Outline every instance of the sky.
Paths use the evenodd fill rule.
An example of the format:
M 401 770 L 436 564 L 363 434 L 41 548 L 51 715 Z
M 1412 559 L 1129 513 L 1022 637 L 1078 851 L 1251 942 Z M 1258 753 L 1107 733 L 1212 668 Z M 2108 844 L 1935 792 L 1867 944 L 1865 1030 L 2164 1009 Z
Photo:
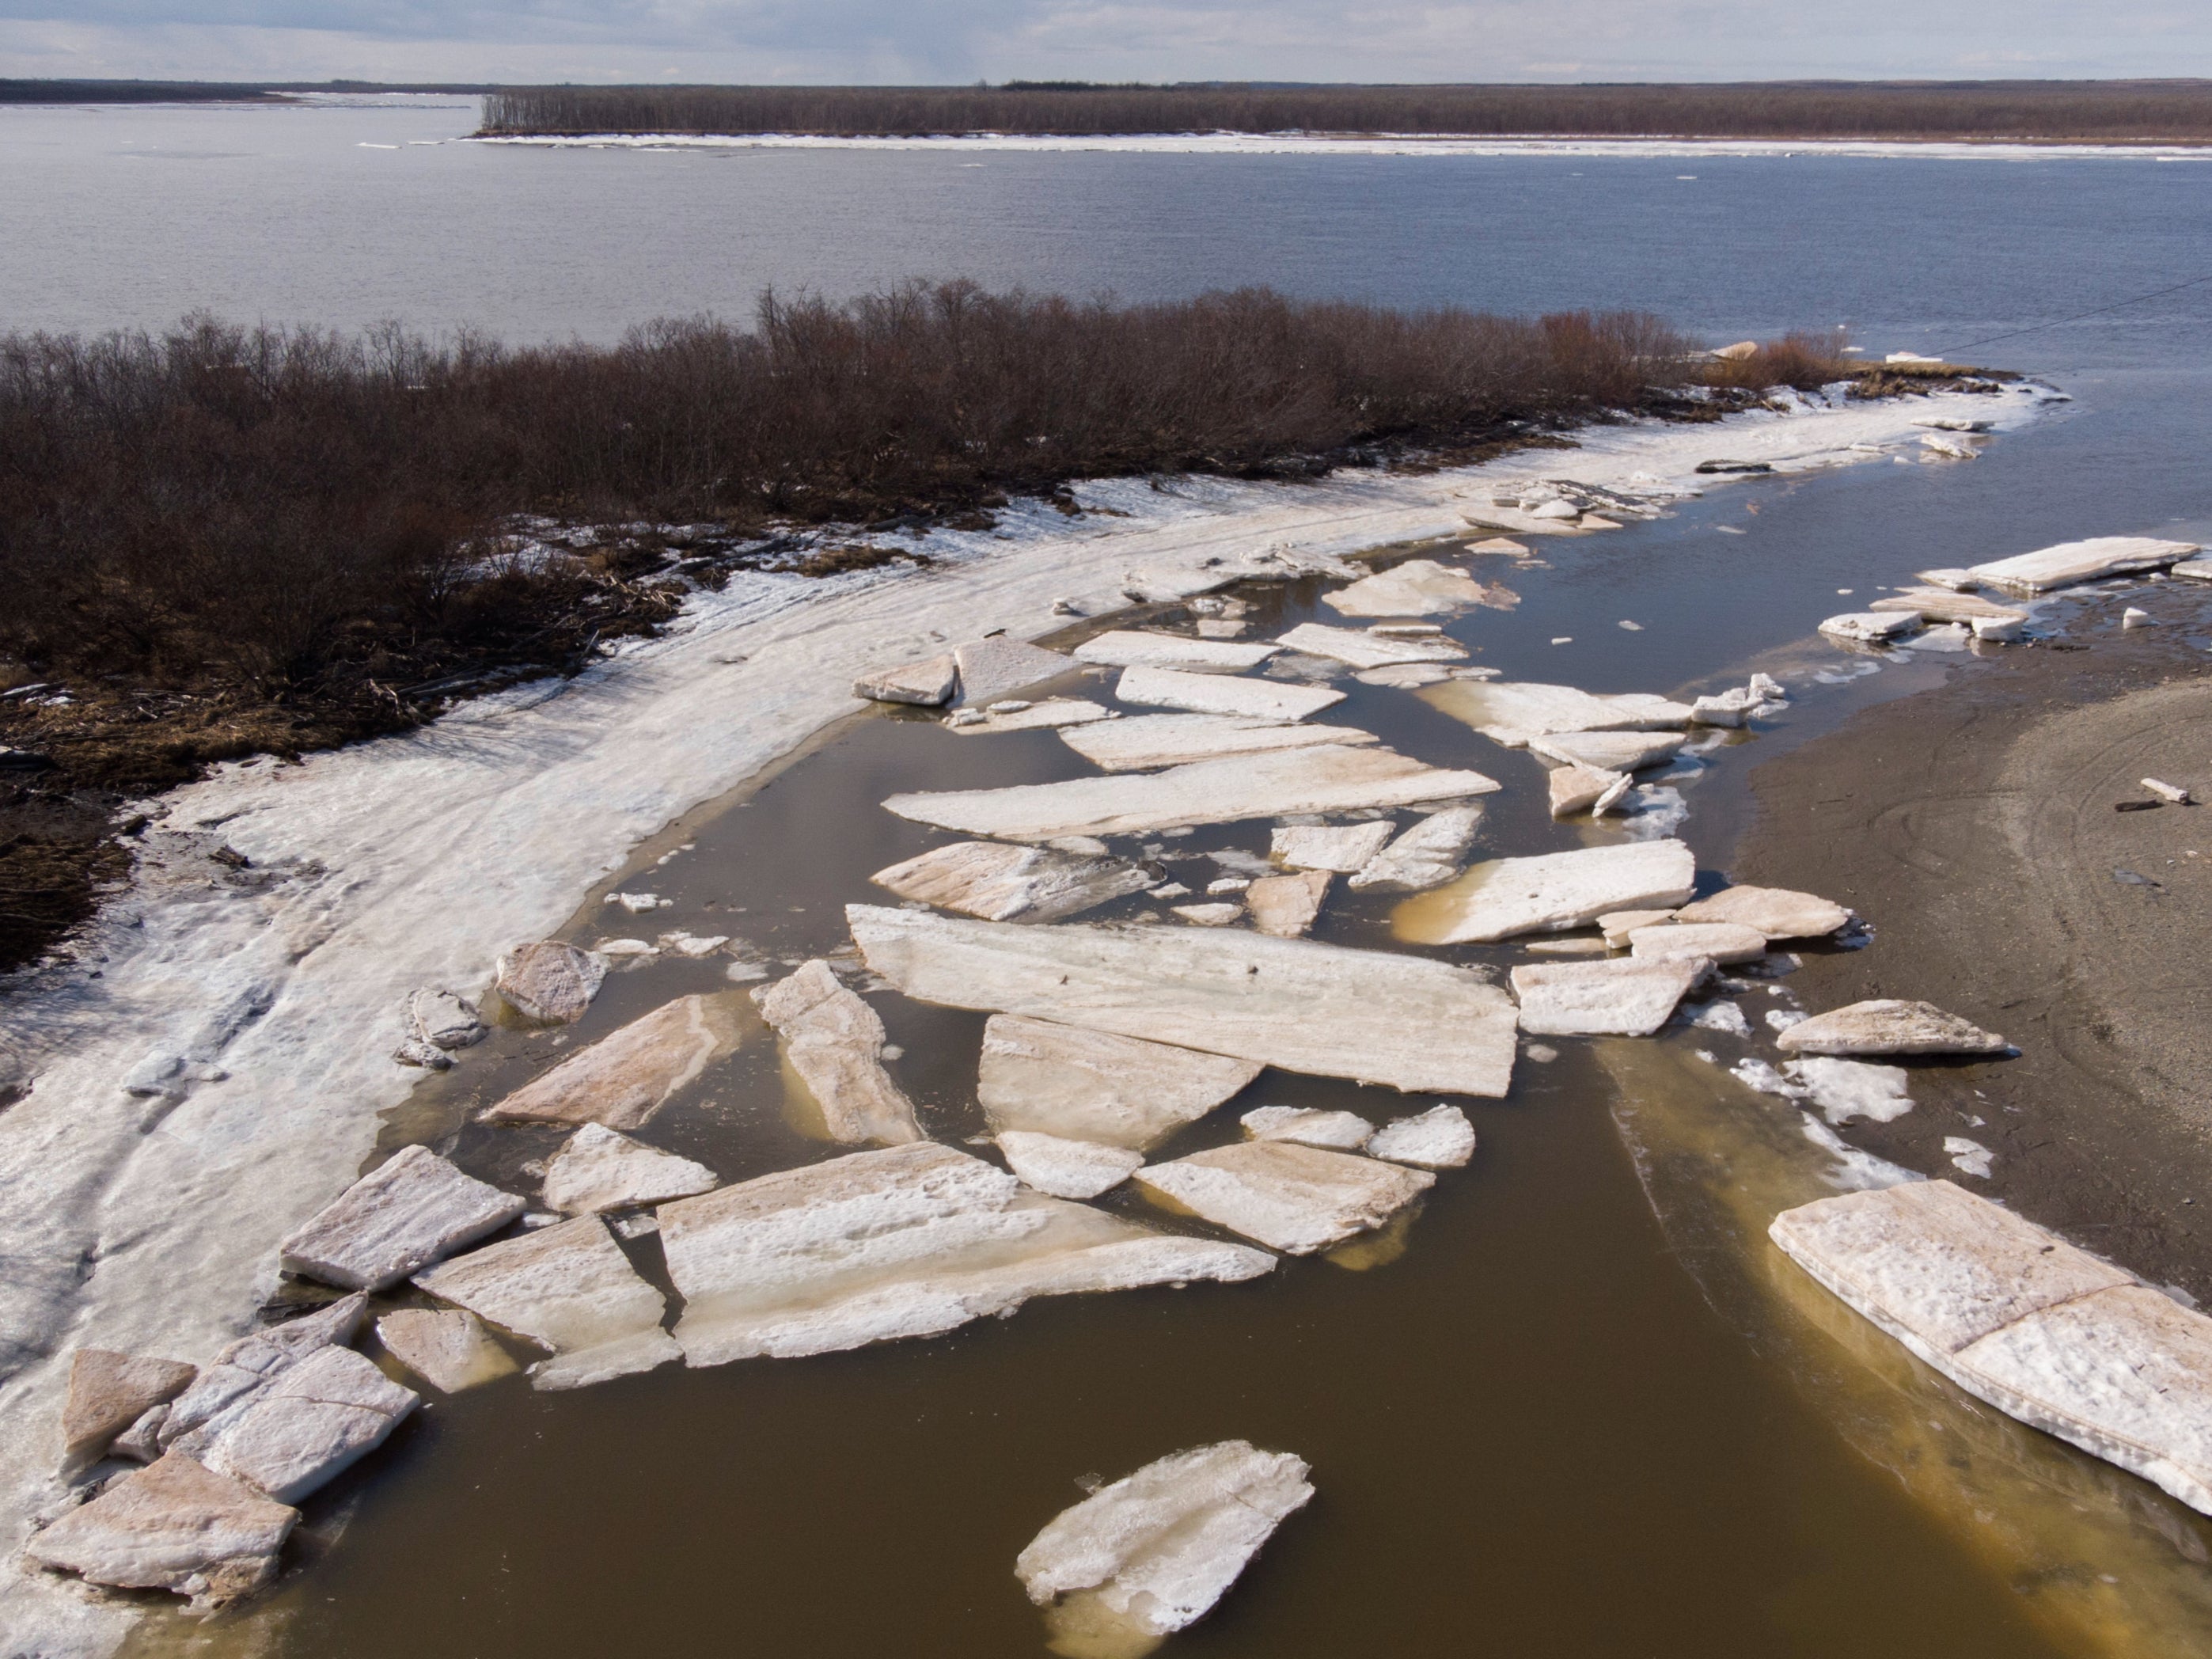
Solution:
M 2212 0 L 0 0 L 0 76 L 318 80 L 957 83 L 1021 77 L 1164 81 L 1212 78 L 1374 82 L 2156 76 L 2212 76 Z

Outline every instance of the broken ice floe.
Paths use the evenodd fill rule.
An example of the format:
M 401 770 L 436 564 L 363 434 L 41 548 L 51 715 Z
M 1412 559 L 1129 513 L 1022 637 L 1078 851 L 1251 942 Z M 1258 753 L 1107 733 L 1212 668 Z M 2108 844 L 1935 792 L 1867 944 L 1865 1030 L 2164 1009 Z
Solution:
M 498 960 L 494 986 L 503 1000 L 526 1018 L 545 1023 L 567 1024 L 582 1018 L 605 978 L 605 964 L 593 956 L 561 941 L 540 941 L 520 945 Z
M 1400 665 L 1461 661 L 1468 655 L 1466 648 L 1450 639 L 1438 637 L 1399 638 L 1308 623 L 1297 627 L 1282 635 L 1278 643 L 1285 648 L 1334 659 L 1363 671 Z
M 1456 680 L 1417 693 L 1433 707 L 1507 747 L 1523 747 L 1534 738 L 1581 732 L 1674 730 L 1689 723 L 1691 706 L 1650 694 L 1594 695 L 1565 686 L 1504 681 L 1481 683 Z
M 1856 1003 L 1796 1021 L 1778 1036 L 1778 1046 L 1792 1054 L 1843 1055 L 1891 1054 L 2003 1054 L 2009 1048 L 2005 1039 L 1924 1001 L 1880 999 Z
M 1607 769 L 1597 769 L 1577 764 L 1565 764 L 1551 770 L 1547 777 L 1550 815 L 1556 819 L 1592 808 L 1610 793 L 1624 793 L 1630 781 L 1626 774 Z
M 682 997 L 629 1024 L 571 1055 L 483 1113 L 487 1123 L 550 1122 L 575 1126 L 592 1121 L 626 1132 L 642 1127 L 679 1091 L 738 1046 L 743 1029 L 731 994 Z
M 1099 1659 L 1141 1654 L 1212 1609 L 1284 1518 L 1302 1507 L 1313 1495 L 1307 1463 L 1291 1454 L 1263 1452 L 1238 1439 L 1174 1453 L 1107 1486 L 1054 1518 L 1018 1555 L 1015 1570 L 1032 1602 L 1048 1607 L 1055 1651 Z
M 877 872 L 871 880 L 898 896 L 991 921 L 1054 921 L 1145 889 L 1154 878 L 1142 866 L 1117 859 L 1075 855 L 1046 848 L 987 842 L 967 842 L 940 847 Z
M 1333 876 L 1326 870 L 1310 870 L 1291 874 L 1271 876 L 1252 881 L 1244 894 L 1244 902 L 1259 932 L 1277 937 L 1294 938 L 1304 935 L 1317 919 Z
M 1069 835 L 1127 835 L 1246 818 L 1423 805 L 1489 793 L 1498 784 L 1478 772 L 1433 769 L 1390 750 L 1329 746 L 1196 762 L 1147 775 L 1079 778 L 1059 782 L 980 790 L 893 795 L 883 805 L 898 816 L 953 830 L 1011 840 L 1042 841 Z
M 1300 825 L 1277 827 L 1271 834 L 1270 855 L 1291 868 L 1350 874 L 1363 868 L 1389 842 L 1396 826 L 1387 818 L 1344 826 Z
M 1953 1136 L 1943 1139 L 1942 1148 L 1953 1166 L 1966 1174 L 1984 1180 L 1991 1178 L 1993 1152 L 1969 1138 Z
M 274 1578 L 282 1547 L 299 1519 L 298 1510 L 269 1498 L 246 1482 L 214 1473 L 183 1453 L 173 1453 L 116 1483 L 33 1536 L 24 1551 L 39 1565 L 77 1573 L 91 1583 L 119 1588 L 167 1590 L 191 1597 L 197 1604 L 217 1607 L 257 1590 Z
M 1490 592 L 1479 580 L 1431 560 L 1415 558 L 1322 596 L 1324 603 L 1345 616 L 1360 617 L 1400 617 L 1448 614 L 1486 603 Z
M 1591 732 L 1532 738 L 1526 745 L 1531 752 L 1567 766 L 1619 774 L 1644 769 L 1669 763 L 1680 751 L 1685 739 L 1680 734 L 1625 732 Z
M 1853 643 L 1881 643 L 1892 641 L 1920 629 L 1923 624 L 1917 611 L 1868 611 L 1844 613 L 1828 617 L 1818 624 L 1818 632 L 1831 638 Z
M 1684 923 L 1734 923 L 1755 929 L 1770 939 L 1814 938 L 1834 933 L 1850 923 L 1851 912 L 1818 896 L 1788 890 L 1737 884 L 1682 907 L 1675 915 Z
M 296 1504 L 375 1448 L 420 1401 L 417 1394 L 388 1380 L 373 1363 L 344 1346 L 331 1345 L 319 1349 L 211 1419 L 177 1447 L 212 1472 L 244 1481 L 280 1503 Z
M 1680 921 L 1662 923 L 1631 930 L 1629 941 L 1633 958 L 1643 960 L 1703 959 L 1723 967 L 1758 961 L 1766 954 L 1766 937 L 1756 929 L 1729 922 L 1684 923 Z
M 927 707 L 941 706 L 951 700 L 957 686 L 957 666 L 950 652 L 916 661 L 867 672 L 853 682 L 854 695 L 868 700 Z
M 995 1140 L 1010 1169 L 1026 1186 L 1051 1196 L 1070 1200 L 1093 1199 L 1121 1182 L 1144 1164 L 1143 1154 L 1130 1149 L 1031 1131 L 1008 1130 L 1000 1132 Z
M 1668 1022 L 1680 1000 L 1710 972 L 1711 963 L 1701 958 L 1655 961 L 1613 960 L 1516 966 L 1510 977 L 1518 1000 L 1520 1029 L 1534 1035 L 1650 1035 Z
M 195 1381 L 198 1370 L 190 1364 L 100 1349 L 80 1348 L 72 1357 L 62 1421 L 64 1442 L 63 1473 L 71 1474 L 100 1461 L 114 1438 L 154 1408 L 167 1404 Z
M 826 962 L 817 959 L 806 963 L 792 976 L 750 994 L 766 1021 L 777 1031 L 786 1062 L 819 1112 L 828 1138 L 844 1144 L 908 1142 L 921 1138 L 911 1103 L 882 1066 L 886 1035 L 879 1017 L 860 996 L 840 983 Z
M 2149 570 L 2172 565 L 2201 551 L 2197 544 L 2142 537 L 2104 537 L 2068 543 L 1971 567 L 1970 574 L 1978 580 L 2010 590 L 2034 594 L 2117 574 Z
M 470 1176 L 423 1146 L 409 1146 L 360 1180 L 282 1243 L 283 1268 L 351 1290 L 380 1291 L 510 1223 L 527 1206 L 524 1200 Z
M 987 735 L 1042 729 L 1054 729 L 1118 718 L 1115 712 L 1097 702 L 1078 698 L 1054 698 L 1011 708 L 1000 704 L 988 711 L 960 710 L 945 722 L 947 728 L 965 735 Z
M 1138 716 L 1062 732 L 1062 740 L 1085 757 L 1109 773 L 1143 770 L 1267 751 L 1329 745 L 1358 746 L 1377 743 L 1374 734 L 1342 726 L 1298 724 L 1254 718 L 1183 714 Z
M 1280 1141 L 1333 1150 L 1357 1152 L 1365 1146 L 1376 1130 L 1373 1123 L 1349 1111 L 1276 1106 L 1257 1108 L 1243 1115 L 1240 1121 L 1248 1137 L 1255 1140 Z
M 1457 875 L 1478 834 L 1484 811 L 1479 804 L 1448 807 L 1431 814 L 1409 827 L 1351 876 L 1349 885 L 1356 890 L 1418 891 L 1436 887 Z
M 1839 1126 L 1861 1118 L 1877 1122 L 1888 1122 L 1912 1109 L 1907 1074 L 1902 1068 L 1833 1057 L 1810 1057 L 1787 1062 L 1782 1070 L 1822 1111 L 1830 1124 Z
M 1015 1013 L 1183 1046 L 1296 1071 L 1417 1090 L 1499 1096 L 1509 1084 L 1514 1045 L 1513 1006 L 1502 992 L 1468 971 L 1431 960 L 1231 931 L 1063 925 L 1045 928 L 969 921 L 921 913 L 851 905 L 846 915 L 869 965 L 908 995 L 928 1003 Z
M 533 1386 L 545 1389 L 580 1387 L 652 1368 L 679 1356 L 678 1346 L 661 1327 L 666 1304 L 661 1292 L 638 1275 L 599 1215 L 587 1215 L 488 1246 L 414 1277 L 419 1288 L 553 1352 L 529 1369 Z
M 1115 630 L 1103 634 L 1074 648 L 1074 658 L 1088 664 L 1125 667 L 1139 666 L 1236 672 L 1257 665 L 1281 648 L 1277 643 L 1237 643 L 1139 630 Z
M 388 1352 L 410 1371 L 443 1393 L 457 1393 L 514 1374 L 519 1368 L 512 1357 L 490 1336 L 477 1316 L 462 1310 L 402 1309 L 384 1316 L 377 1323 L 377 1335 Z
M 977 1097 L 994 1132 L 1027 1131 L 1139 1151 L 1150 1148 L 1244 1089 L 1262 1070 L 1260 1063 L 1001 1012 L 985 1024 Z
M 1277 681 L 1137 666 L 1124 671 L 1116 684 L 1115 696 L 1124 702 L 1218 715 L 1286 720 L 1300 720 L 1345 700 L 1345 693 L 1323 687 L 1286 684 Z
M 720 1182 L 716 1173 L 695 1161 L 646 1146 L 597 1123 L 582 1126 L 547 1162 L 542 1194 L 546 1206 L 571 1215 L 645 1206 L 711 1190 Z
M 1477 863 L 1455 881 L 1402 902 L 1393 915 L 1396 937 L 1414 944 L 1490 943 L 1531 932 L 1565 930 L 1589 923 L 1607 912 L 1644 908 L 1670 908 L 1687 899 L 1694 890 L 1695 860 L 1686 845 L 1668 839 Z
M 774 1174 L 662 1207 L 660 1238 L 670 1275 L 687 1304 L 675 1334 L 689 1364 L 702 1367 L 759 1355 L 787 1357 L 838 1351 L 872 1342 L 937 1334 L 982 1316 L 1011 1313 L 1031 1297 L 1256 1277 L 1273 1267 L 1273 1257 L 1238 1245 L 1158 1232 L 1087 1206 L 1025 1191 L 1012 1174 L 951 1148 L 925 1141 Z
M 1463 1167 L 1471 1158 L 1477 1145 L 1474 1130 L 1461 1108 L 1442 1103 L 1425 1112 L 1395 1119 L 1375 1132 L 1364 1149 L 1370 1157 L 1434 1170 Z
M 1825 1200 L 1783 1212 L 1769 1230 L 1776 1243 L 1820 1284 L 1966 1391 L 2026 1422 L 2148 1480 L 2191 1507 L 2212 1514 L 2212 1322 L 2020 1216 L 1947 1182 L 1928 1181 Z
M 1385 1224 L 1434 1184 L 1434 1175 L 1372 1158 L 1283 1141 L 1254 1140 L 1204 1151 L 1171 1162 L 1148 1165 L 1133 1176 L 1136 1184 L 1181 1210 L 1294 1256 L 1313 1254 Z
M 1077 665 L 1066 655 L 1006 637 L 996 637 L 957 645 L 952 653 L 957 668 L 957 702 L 964 707 L 986 705 L 1064 674 Z
M 1194 925 L 1206 927 L 1225 927 L 1238 920 L 1243 913 L 1243 906 L 1238 902 L 1203 902 L 1170 907 L 1174 914 Z

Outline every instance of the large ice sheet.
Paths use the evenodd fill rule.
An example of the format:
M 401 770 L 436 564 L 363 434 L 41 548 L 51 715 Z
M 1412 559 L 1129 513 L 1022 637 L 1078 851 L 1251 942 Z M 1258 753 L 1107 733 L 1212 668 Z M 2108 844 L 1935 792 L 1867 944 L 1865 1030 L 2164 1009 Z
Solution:
M 1970 574 L 1980 580 L 2014 591 L 2033 593 L 2046 592 L 2109 575 L 2154 569 L 2176 563 L 2200 551 L 2198 544 L 2142 537 L 2102 537 L 2075 541 L 1970 567 Z
M 926 1142 L 847 1156 L 748 1182 L 660 1208 L 660 1237 L 671 1277 L 687 1302 L 675 1334 L 690 1364 L 701 1367 L 759 1355 L 793 1357 L 945 1332 L 978 1317 L 1012 1313 L 1030 1297 L 1212 1279 L 1242 1280 L 1269 1271 L 1274 1258 L 1242 1246 L 1156 1231 L 1087 1206 L 1028 1192 L 1009 1172 L 950 1147 Z
M 978 1097 L 994 1131 L 1025 1131 L 1141 1151 L 1149 1149 L 1249 1085 L 1263 1068 L 1259 1063 L 1045 1020 L 999 1012 L 986 1024 L 979 1067 Z
M 1249 754 L 1333 745 L 1356 746 L 1376 744 L 1372 733 L 1344 726 L 1292 723 L 1259 718 L 1187 714 L 1138 716 L 1062 730 L 1062 741 L 1108 773 L 1143 770 Z
M 1310 623 L 1299 625 L 1282 635 L 1278 642 L 1284 648 L 1344 662 L 1361 670 L 1416 663 L 1440 663 L 1462 660 L 1468 655 L 1465 647 L 1442 636 L 1401 638 Z
M 1479 862 L 1454 881 L 1402 902 L 1393 914 L 1393 931 L 1401 940 L 1426 945 L 1496 941 L 1531 932 L 1559 931 L 1584 925 L 1609 912 L 1674 907 L 1694 891 L 1695 859 L 1685 842 L 1668 839 Z
M 1147 666 L 1234 672 L 1258 665 L 1281 647 L 1275 643 L 1219 641 L 1143 630 L 1111 630 L 1078 646 L 1073 654 L 1079 660 L 1089 664 L 1122 666 Z
M 1260 817 L 1421 805 L 1490 793 L 1500 786 L 1479 772 L 1433 769 L 1388 750 L 1327 746 L 1198 762 L 1156 774 L 1087 778 L 985 790 L 896 794 L 884 801 L 887 810 L 910 819 L 968 834 L 1025 841 L 1147 833 L 1164 829 Z
M 857 905 L 846 912 L 868 965 L 909 995 L 927 1002 L 1024 1015 L 1277 1066 L 1288 1070 L 1419 1090 L 1501 1097 L 1509 1085 L 1516 1042 L 1515 1009 L 1504 992 L 1466 970 L 1431 960 L 1234 931 L 1139 926 L 1023 927 Z
M 743 1030 L 731 994 L 684 996 L 640 1018 L 563 1060 L 492 1106 L 483 1115 L 487 1122 L 547 1122 L 572 1125 L 595 1122 L 619 1130 L 634 1130 L 649 1121 L 675 1093 L 701 1076 L 708 1066 L 738 1047 Z
M 1692 712 L 1689 705 L 1650 694 L 1594 695 L 1570 687 L 1534 683 L 1452 681 L 1424 689 L 1417 694 L 1433 707 L 1507 746 L 1522 747 L 1533 737 L 1584 732 L 1673 730 L 1687 726 Z
M 1343 701 L 1346 694 L 1323 687 L 1292 684 L 1279 681 L 1139 666 L 1125 670 L 1116 684 L 1115 696 L 1123 702 L 1221 715 L 1291 720 L 1301 720 Z

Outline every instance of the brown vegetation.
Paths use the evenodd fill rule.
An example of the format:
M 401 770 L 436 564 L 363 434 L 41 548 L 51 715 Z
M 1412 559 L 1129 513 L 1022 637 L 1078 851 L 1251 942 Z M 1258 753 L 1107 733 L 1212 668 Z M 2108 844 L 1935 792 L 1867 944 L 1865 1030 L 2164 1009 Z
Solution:
M 1012 82 L 1001 88 L 757 87 L 553 87 L 501 89 L 486 99 L 483 131 L 492 135 L 659 133 L 921 136 L 980 132 L 1073 135 L 1199 131 L 1285 133 L 1802 138 L 2212 143 L 2212 80 L 2071 82 L 1771 82 L 1724 84 L 1326 86 L 1275 88 L 1216 83 L 1160 87 Z
M 1078 513 L 1068 480 L 1172 470 L 1299 478 L 1346 462 L 1484 453 L 1627 407 L 1705 413 L 1681 395 L 1711 369 L 1656 320 L 1637 313 L 1514 320 L 1448 308 L 1415 313 L 1244 291 L 1153 306 L 1088 303 L 921 284 L 842 304 L 764 298 L 750 329 L 707 320 L 655 323 L 615 346 L 506 347 L 471 337 L 439 345 L 392 328 L 355 337 L 191 321 L 165 337 L 0 337 L 0 690 L 42 681 L 59 689 L 0 701 L 0 967 L 30 957 L 90 904 L 95 826 L 120 793 L 168 787 L 213 760 L 308 750 L 404 726 L 501 677 L 573 671 L 609 637 L 656 627 L 691 587 L 745 564 L 827 576 L 908 556 L 833 527 L 983 524 L 1017 492 Z M 1765 358 L 1779 380 L 1805 369 L 1786 344 Z M 1729 365 L 1728 386 L 1751 386 L 1755 368 Z

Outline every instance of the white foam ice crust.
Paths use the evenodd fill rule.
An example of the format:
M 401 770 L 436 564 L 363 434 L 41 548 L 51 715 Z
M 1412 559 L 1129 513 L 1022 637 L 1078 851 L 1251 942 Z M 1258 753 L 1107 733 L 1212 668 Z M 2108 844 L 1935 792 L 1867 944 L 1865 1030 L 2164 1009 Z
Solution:
M 738 570 L 720 591 L 695 593 L 662 637 L 626 641 L 572 679 L 532 682 L 460 705 L 424 728 L 303 758 L 229 763 L 155 801 L 130 889 L 111 903 L 76 958 L 16 978 L 6 993 L 8 1034 L 35 1076 L 35 1089 L 0 1118 L 0 1605 L 11 1633 L 54 1659 L 110 1654 L 130 1626 L 129 1609 L 86 1603 L 12 1561 L 32 1513 L 48 1501 L 70 1349 L 84 1344 L 143 1352 L 210 1352 L 245 1330 L 276 1275 L 277 1242 L 349 1185 L 374 1146 L 380 1114 L 403 1103 L 417 1078 L 388 1057 L 406 1034 L 406 1000 L 425 985 L 480 993 L 501 951 L 555 933 L 647 838 L 694 806 L 732 790 L 861 706 L 849 686 L 865 671 L 937 653 L 995 629 L 1032 639 L 1065 624 L 1052 604 L 1065 596 L 1091 616 L 1117 610 L 1131 572 L 1201 586 L 1465 530 L 1463 515 L 1528 465 L 1514 457 L 1425 475 L 1354 471 L 1297 485 L 1204 478 L 1082 482 L 1075 499 L 1129 515 L 1068 518 L 1040 501 L 1002 511 L 999 532 L 933 532 L 927 578 L 900 564 L 823 579 Z M 1691 489 L 1696 464 L 1721 452 L 1792 471 L 1884 459 L 1851 446 L 1909 441 L 1914 417 L 1952 412 L 2019 425 L 2041 405 L 2039 397 L 1939 395 L 1904 406 L 1865 402 L 1732 416 L 1721 428 L 1632 422 L 1579 433 L 1578 479 L 1649 490 L 1638 472 Z M 246 881 L 207 857 L 225 843 L 253 862 Z M 156 1073 L 149 1093 L 126 1092 L 125 1079 Z

